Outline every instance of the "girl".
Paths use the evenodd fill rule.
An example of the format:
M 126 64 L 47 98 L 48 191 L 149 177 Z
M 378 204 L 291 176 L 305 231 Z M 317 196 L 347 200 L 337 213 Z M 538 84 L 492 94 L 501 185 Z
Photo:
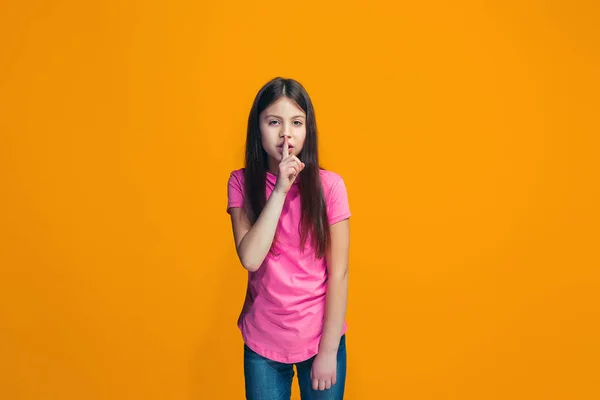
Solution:
M 350 214 L 345 184 L 339 174 L 319 168 L 315 114 L 309 96 L 301 84 L 293 79 L 274 78 L 259 90 L 251 109 L 247 129 L 245 168 L 232 171 L 228 183 L 228 206 L 237 253 L 242 265 L 248 272 L 248 283 L 245 302 L 238 321 L 244 342 L 244 367 L 246 398 L 250 400 L 289 400 L 295 364 L 302 399 L 343 399 L 346 372 L 345 323 L 348 277 L 349 221 Z

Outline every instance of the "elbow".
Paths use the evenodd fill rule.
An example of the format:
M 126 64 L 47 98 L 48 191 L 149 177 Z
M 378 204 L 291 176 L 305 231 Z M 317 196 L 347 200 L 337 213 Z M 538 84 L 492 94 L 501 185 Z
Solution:
M 261 266 L 264 260 L 264 256 L 262 259 L 258 256 L 249 252 L 247 248 L 243 248 L 240 244 L 237 249 L 238 257 L 244 269 L 250 272 L 254 272 L 258 270 Z
M 253 263 L 252 264 L 242 263 L 243 268 L 250 272 L 255 272 L 259 269 L 260 265 Z
M 246 258 L 242 257 L 240 257 L 241 265 L 242 263 L 243 268 L 250 272 L 255 272 L 260 268 L 261 264 L 251 260 L 247 260 Z

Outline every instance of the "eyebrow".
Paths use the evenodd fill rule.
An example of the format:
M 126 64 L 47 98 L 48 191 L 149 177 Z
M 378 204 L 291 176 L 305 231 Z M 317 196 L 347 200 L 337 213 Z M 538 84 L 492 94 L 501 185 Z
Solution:
M 281 117 L 276 115 L 270 114 L 268 115 L 266 115 L 265 118 L 273 117 L 281 119 L 284 119 Z M 305 118 L 305 116 L 301 115 L 296 115 L 291 117 L 293 118 L 291 119 L 300 118 Z

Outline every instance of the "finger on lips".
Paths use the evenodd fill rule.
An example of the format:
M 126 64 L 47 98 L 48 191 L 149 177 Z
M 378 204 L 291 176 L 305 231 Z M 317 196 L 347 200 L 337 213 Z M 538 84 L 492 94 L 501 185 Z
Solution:
M 289 157 L 289 145 L 287 136 L 284 136 L 283 151 L 283 157 L 285 158 Z

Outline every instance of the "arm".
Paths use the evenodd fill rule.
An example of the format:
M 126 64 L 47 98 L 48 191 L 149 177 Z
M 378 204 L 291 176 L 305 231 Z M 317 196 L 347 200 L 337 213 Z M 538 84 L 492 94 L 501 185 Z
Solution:
M 319 352 L 326 352 L 337 353 L 338 347 L 344 324 L 346 311 L 348 284 L 349 233 L 349 220 L 346 219 L 331 226 L 331 245 L 326 255 L 328 275 L 325 309 L 325 319 L 322 337 L 320 343 Z
M 325 320 L 317 357 L 313 363 L 311 374 L 313 389 L 318 390 L 328 389 L 336 383 L 337 363 L 337 354 L 345 319 L 348 287 L 349 230 L 349 220 L 345 219 L 331 226 L 331 245 L 326 254 L 328 276 L 325 305 Z
M 304 169 L 305 165 L 295 156 L 289 154 L 288 136 L 285 136 L 282 150 L 283 158 L 279 164 L 277 180 L 274 189 L 268 199 L 255 224 L 251 225 L 241 208 L 231 208 L 231 219 L 237 253 L 243 267 L 252 273 L 260 268 L 270 249 L 274 238 L 287 193 L 299 173 Z
M 271 247 L 285 200 L 286 194 L 274 190 L 268 200 L 264 208 L 258 218 L 255 224 L 251 226 L 250 222 L 241 208 L 231 208 L 231 219 L 237 253 L 240 260 L 244 268 L 252 272 L 256 271 L 261 266 Z

